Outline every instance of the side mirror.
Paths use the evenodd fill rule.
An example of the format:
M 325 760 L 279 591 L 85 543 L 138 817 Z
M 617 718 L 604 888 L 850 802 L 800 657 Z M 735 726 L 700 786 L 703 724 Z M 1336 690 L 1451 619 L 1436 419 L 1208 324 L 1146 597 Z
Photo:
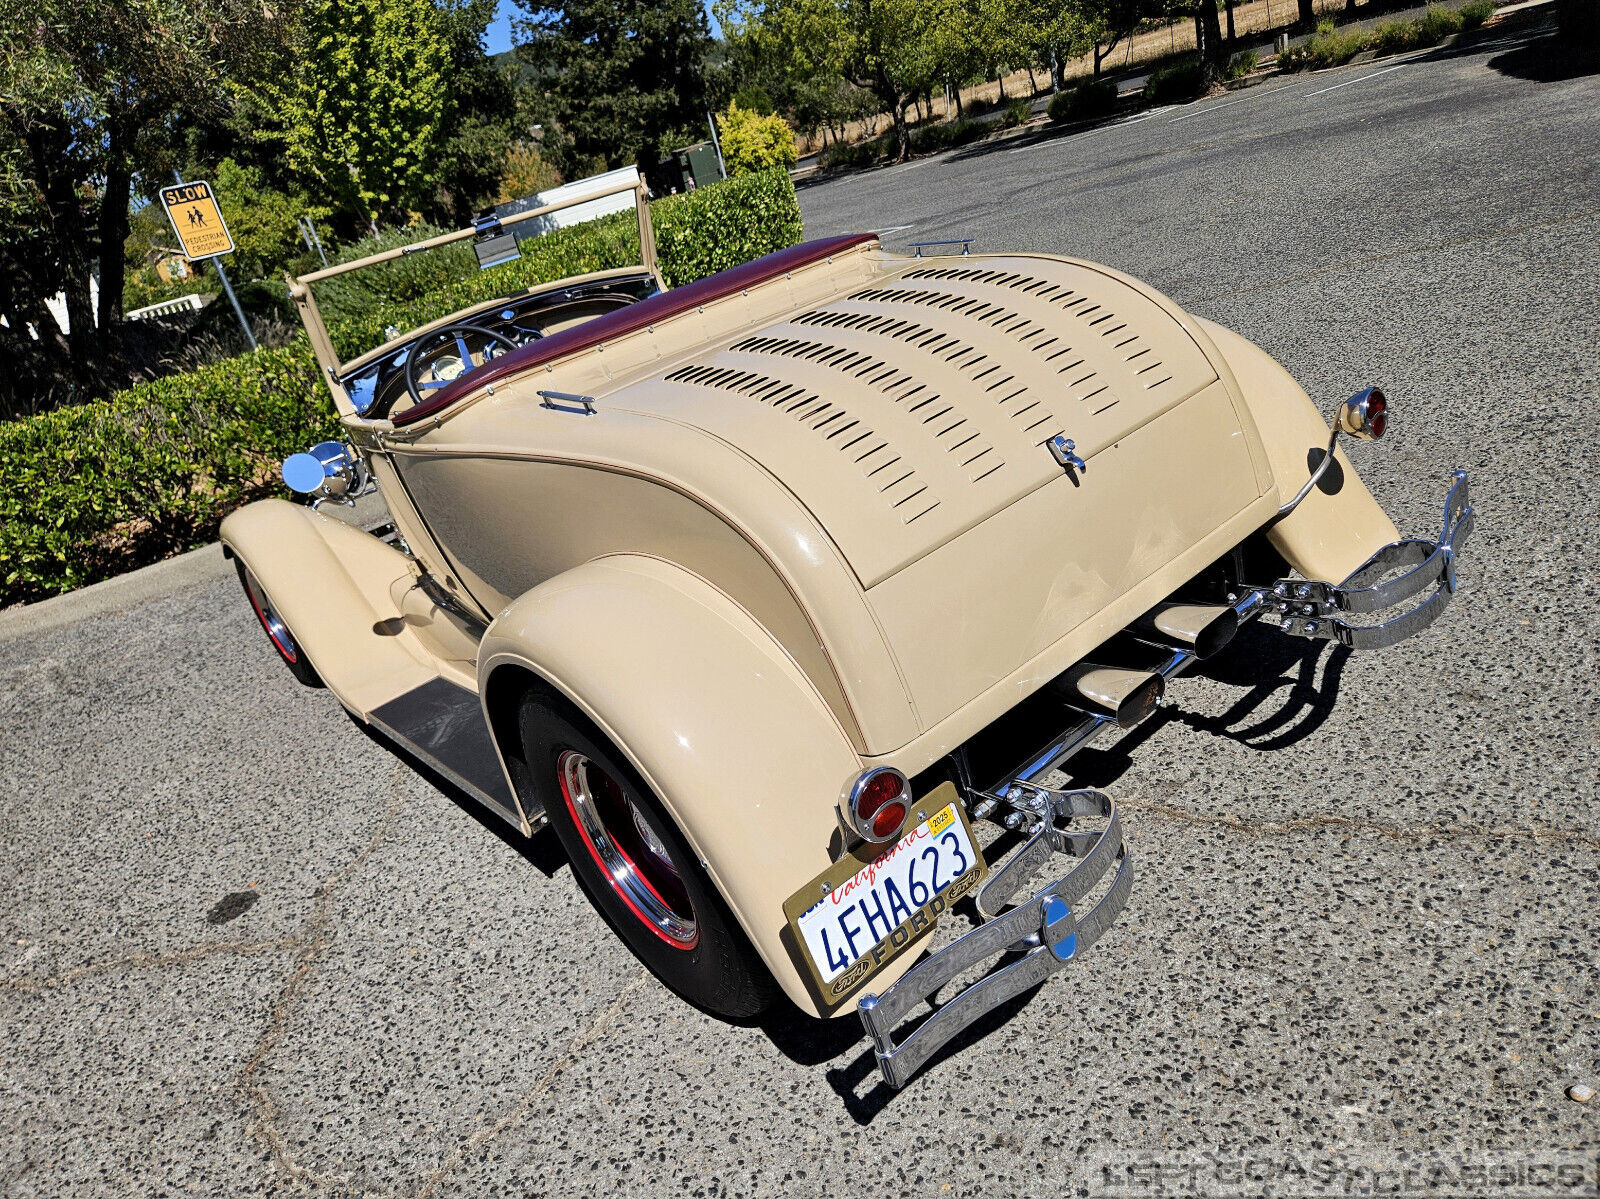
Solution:
M 325 441 L 314 446 L 308 451 L 292 455 L 284 461 L 281 471 L 284 482 L 291 490 L 320 499 L 353 497 L 365 485 L 367 472 L 363 463 L 348 445 L 335 441 Z
M 1336 430 L 1365 440 L 1377 440 L 1384 436 L 1387 424 L 1387 401 L 1383 392 L 1375 387 L 1368 387 L 1341 404 L 1336 421 Z

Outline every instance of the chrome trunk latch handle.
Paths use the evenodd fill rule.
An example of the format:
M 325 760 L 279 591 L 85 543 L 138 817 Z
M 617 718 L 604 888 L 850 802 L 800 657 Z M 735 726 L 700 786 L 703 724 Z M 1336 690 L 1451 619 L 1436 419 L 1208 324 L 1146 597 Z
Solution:
M 1047 443 L 1052 456 L 1064 470 L 1086 473 L 1086 464 L 1082 458 L 1075 454 L 1075 441 L 1058 434 Z

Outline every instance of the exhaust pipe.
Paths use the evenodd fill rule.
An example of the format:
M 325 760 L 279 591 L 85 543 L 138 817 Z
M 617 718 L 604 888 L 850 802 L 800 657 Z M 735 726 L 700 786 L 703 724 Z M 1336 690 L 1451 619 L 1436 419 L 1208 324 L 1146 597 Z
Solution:
M 1082 661 L 1054 680 L 1053 687 L 1066 702 L 1085 711 L 1112 719 L 1120 728 L 1129 729 L 1141 722 L 1155 710 L 1164 693 L 1165 681 L 1162 675 L 1154 672 L 1101 666 Z
M 1208 605 L 1168 602 L 1159 605 L 1134 623 L 1134 631 L 1141 639 L 1189 653 L 1200 659 L 1209 658 L 1224 647 L 1233 637 L 1239 628 L 1239 616 L 1234 607 L 1223 605 Z

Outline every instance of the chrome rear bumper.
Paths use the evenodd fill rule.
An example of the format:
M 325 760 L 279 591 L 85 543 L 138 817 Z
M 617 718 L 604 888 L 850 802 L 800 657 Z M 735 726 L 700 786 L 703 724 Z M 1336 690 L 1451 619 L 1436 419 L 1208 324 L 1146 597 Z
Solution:
M 1474 528 L 1476 513 L 1471 504 L 1466 472 L 1457 470 L 1445 503 L 1443 524 L 1439 540 L 1408 539 L 1386 545 L 1341 583 L 1281 580 L 1272 587 L 1269 599 L 1282 618 L 1281 630 L 1294 636 L 1335 641 L 1352 649 L 1385 648 L 1429 627 L 1442 613 L 1457 589 L 1455 556 Z M 1398 616 L 1378 624 L 1352 625 L 1334 614 L 1375 614 L 1415 596 L 1432 587 L 1436 589 L 1426 600 Z
M 1056 791 L 1040 784 L 1115 722 L 1105 715 L 1087 715 L 986 790 L 966 787 L 974 819 L 999 819 L 1006 828 L 1033 833 L 1023 848 L 992 873 L 976 897 L 985 922 L 926 958 L 881 994 L 862 997 L 858 1014 L 873 1042 L 881 1076 L 890 1087 L 899 1088 L 960 1031 L 1008 1000 L 1037 985 L 1088 949 L 1111 925 L 1127 902 L 1134 877 L 1115 803 L 1099 791 Z M 1383 648 L 1422 631 L 1438 618 L 1456 591 L 1455 558 L 1476 522 L 1465 472 L 1455 471 L 1439 540 L 1407 539 L 1385 546 L 1341 583 L 1288 579 L 1228 597 L 1239 624 L 1267 615 L 1278 617 L 1283 631 L 1295 636 L 1336 641 L 1353 649 Z M 941 1005 L 897 1043 L 894 1030 L 914 1008 L 964 972 L 1007 954 L 1015 955 Z M 1001 908 L 1058 853 L 1080 859 L 1074 868 L 1006 911 Z M 1375 614 L 1431 589 L 1433 594 L 1402 614 L 1379 624 L 1353 625 L 1334 614 Z M 1180 650 L 1155 669 L 1167 678 L 1182 672 L 1197 658 Z M 1073 908 L 1094 891 L 1114 865 L 1111 883 L 1091 909 L 1079 917 Z M 1099 833 L 1073 831 L 1074 822 L 1098 818 L 1105 822 Z
M 956 1034 L 1001 1004 L 1034 987 L 1081 955 L 1108 929 L 1127 903 L 1133 880 L 1131 860 L 1123 842 L 1120 816 L 1111 798 L 1097 791 L 1047 792 L 1051 813 L 1030 840 L 988 879 L 978 893 L 977 904 L 986 922 L 929 956 L 881 994 L 864 996 L 859 1002 L 859 1016 L 872 1039 L 881 1076 L 890 1087 L 899 1088 Z M 1017 954 L 943 1004 L 909 1034 L 896 1043 L 893 1032 L 912 1010 L 960 974 L 1008 952 Z M 1075 867 L 1007 911 L 999 910 L 1058 853 L 1081 859 Z M 1079 916 L 1072 907 L 1093 892 L 1111 868 L 1116 867 L 1110 887 L 1087 912 Z M 1086 817 L 1104 819 L 1104 827 L 1098 833 L 1070 831 L 1067 824 Z

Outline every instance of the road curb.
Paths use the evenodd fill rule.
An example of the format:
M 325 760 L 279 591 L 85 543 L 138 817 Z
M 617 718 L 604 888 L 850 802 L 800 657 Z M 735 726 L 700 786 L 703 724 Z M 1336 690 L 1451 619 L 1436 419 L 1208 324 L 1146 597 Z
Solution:
M 0 644 L 31 635 L 53 631 L 95 617 L 118 613 L 187 588 L 202 585 L 225 577 L 231 568 L 223 556 L 221 543 L 214 543 L 125 574 L 49 599 L 0 611 Z

